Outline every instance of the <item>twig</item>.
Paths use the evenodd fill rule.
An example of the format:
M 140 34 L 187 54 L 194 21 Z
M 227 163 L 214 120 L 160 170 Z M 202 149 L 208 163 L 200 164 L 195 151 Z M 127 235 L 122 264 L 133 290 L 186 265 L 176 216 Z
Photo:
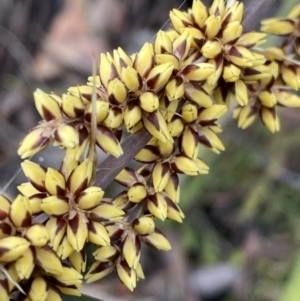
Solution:
M 151 138 L 145 129 L 142 129 L 138 132 L 130 135 L 122 144 L 123 149 L 124 153 L 121 157 L 117 158 L 110 156 L 102 162 L 99 166 L 98 171 L 96 175 L 95 184 L 100 186 L 103 190 L 112 182 L 115 177 L 132 159 L 148 142 Z M 250 31 L 262 18 L 267 11 L 277 0 L 252 0 L 246 10 L 244 22 L 243 23 L 245 31 Z
M 122 144 L 122 146 L 124 153 L 121 157 L 117 158 L 110 156 L 108 157 L 99 165 L 95 180 L 95 184 L 100 186 L 103 190 L 107 187 L 117 175 L 132 159 L 149 141 L 151 138 L 150 134 L 144 129 L 142 129 L 138 132 L 130 135 Z

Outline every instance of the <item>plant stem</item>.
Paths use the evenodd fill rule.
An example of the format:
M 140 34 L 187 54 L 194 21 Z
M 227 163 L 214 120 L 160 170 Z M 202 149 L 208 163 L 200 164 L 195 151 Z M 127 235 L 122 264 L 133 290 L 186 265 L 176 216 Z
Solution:
M 143 128 L 138 132 L 130 135 L 122 144 L 122 149 L 123 147 L 124 154 L 118 158 L 112 156 L 108 156 L 98 167 L 95 179 L 95 185 L 97 185 L 104 189 L 107 187 L 118 174 L 133 158 L 149 141 L 151 138 L 150 134 Z

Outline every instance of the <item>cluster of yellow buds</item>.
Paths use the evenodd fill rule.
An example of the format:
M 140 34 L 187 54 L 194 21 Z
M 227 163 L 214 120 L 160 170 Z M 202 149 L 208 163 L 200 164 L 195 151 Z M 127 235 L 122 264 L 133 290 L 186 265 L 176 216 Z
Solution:
M 263 71 L 263 75 L 258 78 L 255 73 L 251 75 L 251 81 L 247 85 L 250 96 L 249 95 L 250 102 L 245 106 L 240 106 L 235 109 L 233 117 L 238 118 L 238 126 L 243 129 L 251 125 L 255 120 L 258 115 L 272 133 L 280 130 L 280 124 L 277 111 L 278 107 L 300 107 L 300 97 L 292 91 L 298 91 L 300 87 L 300 63 L 297 57 L 300 53 L 300 37 L 300 5 L 298 4 L 292 10 L 286 18 L 274 18 L 263 20 L 261 30 L 267 33 L 277 35 L 281 35 L 286 36 L 281 47 L 272 47 L 265 49 L 257 49 L 255 50 L 265 55 L 265 63 L 260 67 L 260 71 Z
M 28 181 L 18 187 L 21 194 L 12 202 L 0 195 L 0 300 L 53 301 L 62 301 L 62 294 L 79 295 L 83 277 L 88 282 L 96 281 L 116 270 L 119 278 L 130 290 L 134 289 L 138 280 L 145 278 L 140 261 L 142 242 L 159 250 L 169 250 L 171 246 L 166 237 L 155 225 L 155 219 L 183 222 L 184 214 L 179 205 L 180 195 L 179 174 L 196 175 L 208 173 L 209 167 L 198 157 L 200 148 L 205 147 L 218 154 L 225 149 L 218 135 L 222 130 L 217 120 L 228 111 L 231 97 L 239 106 L 233 111 L 240 128 L 247 128 L 258 115 L 271 132 L 279 131 L 279 121 L 276 111 L 277 106 L 300 107 L 300 97 L 290 91 L 300 88 L 300 66 L 293 53 L 294 48 L 299 55 L 299 39 L 300 5 L 296 6 L 286 19 L 273 19 L 264 21 L 262 29 L 268 32 L 286 35 L 287 39 L 282 47 L 263 50 L 257 47 L 265 41 L 266 34 L 255 32 L 243 32 L 243 4 L 235 1 L 214 0 L 209 9 L 200 0 L 194 0 L 192 8 L 185 12 L 175 9 L 170 14 L 172 28 L 166 31 L 159 31 L 153 43 L 146 43 L 138 53 L 129 56 L 121 48 L 100 56 L 99 75 L 94 74 L 88 78 L 87 84 L 69 88 L 66 94 L 46 93 L 38 89 L 34 94 L 35 104 L 42 120 L 21 142 L 17 153 L 24 159 L 29 158 L 51 144 L 63 148 L 66 154 L 59 169 L 47 168 L 26 159 L 21 165 Z M 140 163 L 136 170 L 126 166 L 114 179 L 126 188 L 112 199 L 104 198 L 104 190 L 95 184 L 95 174 L 109 171 L 97 170 L 98 159 L 95 144 L 107 154 L 119 158 L 124 152 L 120 142 L 124 131 L 132 135 L 144 128 L 152 137 L 145 146 L 133 153 L 134 160 Z M 93 254 L 95 261 L 87 270 L 86 263 L 86 243 L 95 245 L 97 249 Z
M 45 224 L 34 223 L 32 218 L 35 214 L 36 200 L 30 200 L 25 196 L 18 195 L 13 202 L 1 195 L 0 198 L 0 214 L 1 216 L 0 227 L 0 294 L 1 300 L 60 300 L 61 292 L 77 294 L 82 281 L 83 276 L 67 262 L 63 263 L 60 257 L 53 249 L 50 244 L 50 234 Z

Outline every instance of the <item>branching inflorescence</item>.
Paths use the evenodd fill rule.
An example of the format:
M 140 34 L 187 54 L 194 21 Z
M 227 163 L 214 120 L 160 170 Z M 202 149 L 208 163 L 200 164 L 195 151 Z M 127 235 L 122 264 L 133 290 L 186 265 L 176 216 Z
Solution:
M 300 107 L 300 98 L 292 91 L 300 89 L 300 67 L 294 56 L 299 53 L 300 29 L 300 5 L 296 6 L 286 18 L 263 20 L 262 30 L 273 34 L 284 35 L 286 38 L 281 48 L 272 47 L 265 50 L 258 48 L 265 40 L 266 34 L 255 32 L 243 32 L 243 3 L 232 1 L 215 0 L 210 8 L 206 8 L 201 1 L 195 0 L 191 9 L 186 12 L 175 9 L 170 13 L 172 29 L 158 32 L 154 43 L 146 43 L 138 53 L 128 56 L 121 48 L 100 56 L 99 75 L 89 77 L 86 85 L 70 87 L 64 95 L 48 94 L 38 89 L 34 94 L 36 108 L 43 119 L 21 142 L 18 153 L 23 159 L 29 158 L 51 144 L 63 148 L 66 153 L 59 170 L 44 167 L 29 160 L 22 162 L 22 168 L 28 180 L 18 187 L 20 193 L 13 202 L 0 195 L 0 300 L 56 301 L 63 299 L 61 294 L 80 295 L 79 289 L 84 277 L 88 283 L 98 280 L 116 270 L 121 281 L 132 291 L 138 280 L 145 278 L 140 262 L 142 242 L 160 250 L 169 250 L 171 247 L 167 239 L 155 225 L 155 219 L 169 219 L 182 222 L 184 215 L 179 206 L 180 192 L 178 173 L 192 176 L 208 173 L 209 168 L 198 156 L 200 147 L 205 147 L 218 154 L 225 149 L 218 135 L 222 130 L 217 120 L 227 112 L 231 98 L 237 104 L 233 117 L 238 118 L 238 126 L 245 130 L 258 116 L 271 132 L 279 131 L 278 107 Z M 98 177 L 110 170 L 97 170 L 97 155 L 95 145 L 99 146 L 104 152 L 115 157 L 124 155 L 120 142 L 123 131 L 132 134 L 144 128 L 150 137 L 148 144 L 136 154 L 134 160 L 142 164 L 136 170 L 127 166 L 114 179 L 126 188 L 112 199 L 103 198 L 105 192 L 94 183 L 96 172 Z M 86 243 L 96 244 L 97 248 L 93 254 L 95 261 L 86 273 Z

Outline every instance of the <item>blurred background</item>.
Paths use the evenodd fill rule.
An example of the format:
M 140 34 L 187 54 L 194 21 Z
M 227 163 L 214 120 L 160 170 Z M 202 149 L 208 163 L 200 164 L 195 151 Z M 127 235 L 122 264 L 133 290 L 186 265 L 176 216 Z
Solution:
M 300 111 L 287 109 L 281 111 L 282 132 L 272 135 L 258 121 L 247 131 L 237 129 L 236 122 L 229 116 L 222 121 L 224 133 L 220 136 L 227 150 L 219 156 L 203 150 L 200 157 L 212 168 L 210 174 L 205 176 L 182 178 L 181 206 L 186 216 L 183 225 L 173 222 L 159 223 L 159 228 L 166 234 L 172 245 L 172 252 L 157 252 L 145 247 L 143 254 L 143 265 L 147 279 L 139 282 L 136 291 L 132 294 L 119 282 L 115 274 L 95 284 L 83 287 L 84 293 L 110 301 L 178 301 L 182 300 L 189 301 L 300 301 L 300 263 L 300 162 L 299 149 Z M 152 41 L 157 31 L 164 26 L 168 27 L 168 13 L 171 8 L 188 8 L 192 1 L 170 0 L 29 0 L 0 0 L 0 190 L 5 189 L 5 193 L 13 198 L 17 193 L 15 187 L 23 180 L 19 176 L 10 184 L 9 179 L 19 170 L 20 161 L 16 154 L 19 142 L 28 130 L 37 124 L 40 118 L 35 110 L 32 93 L 38 87 L 48 92 L 64 93 L 70 85 L 84 84 L 92 69 L 92 57 L 121 46 L 129 53 L 137 52 L 145 41 Z M 270 13 L 283 16 L 299 1 L 278 1 Z M 57 153 L 52 149 L 37 157 L 37 161 L 43 161 L 46 166 L 57 166 Z M 202 1 L 208 4 L 212 1 Z

